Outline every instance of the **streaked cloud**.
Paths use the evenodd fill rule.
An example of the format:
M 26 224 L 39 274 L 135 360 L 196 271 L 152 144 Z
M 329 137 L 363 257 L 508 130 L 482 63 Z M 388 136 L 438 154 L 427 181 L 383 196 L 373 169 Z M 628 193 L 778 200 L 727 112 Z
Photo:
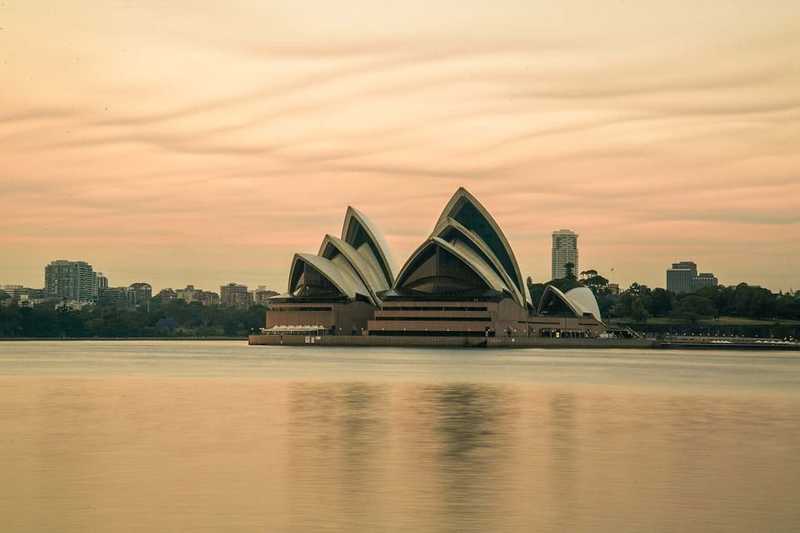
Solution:
M 692 258 L 729 284 L 744 280 L 781 289 L 800 288 L 800 151 L 800 25 L 794 1 L 703 3 L 691 8 L 659 2 L 608 4 L 576 0 L 557 3 L 411 0 L 392 7 L 359 0 L 343 4 L 236 1 L 52 2 L 11 0 L 0 6 L 0 152 L 4 215 L 0 222 L 0 281 L 41 285 L 41 265 L 55 257 L 85 258 L 120 284 L 146 278 L 159 287 L 190 283 L 211 288 L 231 280 L 282 287 L 293 250 L 316 250 L 324 233 L 337 233 L 347 205 L 357 205 L 384 227 L 396 257 L 403 258 L 426 236 L 445 202 L 458 185 L 466 185 L 491 209 L 511 239 L 525 273 L 542 280 L 549 275 L 549 233 L 565 226 L 580 232 L 582 266 L 610 272 L 621 283 L 663 284 L 663 269 L 674 260 Z

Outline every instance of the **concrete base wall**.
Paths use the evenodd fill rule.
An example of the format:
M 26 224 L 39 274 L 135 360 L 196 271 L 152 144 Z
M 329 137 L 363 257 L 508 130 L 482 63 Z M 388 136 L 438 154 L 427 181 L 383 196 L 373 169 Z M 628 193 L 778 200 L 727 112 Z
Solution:
M 370 304 L 359 301 L 344 303 L 307 303 L 300 301 L 285 303 L 277 303 L 269 305 L 266 315 L 266 327 L 298 325 L 313 326 L 321 325 L 328 329 L 333 327 L 339 332 L 350 334 L 354 331 L 359 332 L 366 329 L 368 320 L 374 315 L 374 307 Z
M 544 331 L 557 331 L 588 332 L 590 335 L 597 336 L 606 331 L 605 325 L 593 318 L 583 317 L 585 318 L 540 316 L 531 316 L 528 320 L 529 328 L 531 336 L 541 336 Z
M 299 335 L 250 335 L 249 345 L 285 345 L 373 347 L 440 347 L 543 348 L 654 348 L 654 341 L 643 339 L 595 339 L 573 338 L 503 337 L 477 338 L 473 337 L 415 337 L 405 336 L 401 337 L 381 336 L 335 336 L 307 337 Z

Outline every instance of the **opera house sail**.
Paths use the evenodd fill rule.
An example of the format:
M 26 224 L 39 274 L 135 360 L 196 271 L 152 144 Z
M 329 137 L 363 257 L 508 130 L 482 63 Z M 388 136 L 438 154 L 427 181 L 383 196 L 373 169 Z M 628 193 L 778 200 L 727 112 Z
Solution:
M 291 265 L 287 293 L 271 298 L 268 306 L 266 331 L 280 333 L 319 333 L 345 335 L 360 335 L 366 333 L 367 322 L 381 302 L 379 294 L 389 289 L 394 281 L 390 257 L 382 235 L 362 213 L 351 207 L 347 210 L 340 239 L 329 234 L 324 237 L 317 255 L 307 254 L 295 254 Z
M 369 335 L 414 336 L 491 336 L 499 334 L 528 334 L 527 321 L 528 310 L 522 278 L 515 256 L 504 234 L 487 210 L 466 189 L 460 188 L 446 205 L 429 238 L 419 246 L 402 268 L 392 290 L 386 294 L 384 304 L 369 323 Z
M 605 330 L 598 304 L 594 295 L 588 287 L 577 287 L 570 290 L 565 293 L 553 285 L 548 285 L 545 290 L 538 305 L 535 318 L 538 335 L 543 336 L 570 333 L 579 335 L 583 332 L 588 332 L 594 335 L 601 333 Z
M 521 294 L 525 293 L 526 287 L 514 254 L 502 230 L 487 210 L 465 188 L 459 188 L 448 203 L 441 214 L 434 230 L 435 234 L 446 230 L 448 226 L 457 225 L 474 235 L 477 239 L 471 239 L 483 244 L 489 250 L 493 257 L 493 262 L 498 263 L 510 282 Z
M 469 192 L 460 187 L 446 205 L 428 238 L 414 251 L 395 277 L 390 251 L 381 232 L 363 213 L 351 207 L 347 208 L 340 238 L 326 234 L 316 255 L 301 253 L 294 256 L 290 269 L 287 293 L 270 299 L 265 334 L 300 334 L 390 337 L 460 337 L 529 336 L 546 335 L 553 331 L 582 335 L 595 334 L 602 329 L 601 317 L 592 292 L 583 286 L 565 294 L 550 286 L 535 310 L 517 260 L 507 238 L 488 210 Z

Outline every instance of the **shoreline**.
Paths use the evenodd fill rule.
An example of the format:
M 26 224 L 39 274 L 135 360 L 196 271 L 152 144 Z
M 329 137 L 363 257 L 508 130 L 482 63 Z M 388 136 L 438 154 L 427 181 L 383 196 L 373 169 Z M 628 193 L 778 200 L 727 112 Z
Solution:
M 51 337 L 0 337 L 0 342 L 5 342 L 22 341 L 26 342 L 33 341 L 42 341 L 55 342 L 64 341 L 68 342 L 83 341 L 247 341 L 248 337 L 244 336 L 216 337 L 213 337 L 62 337 L 57 338 Z
M 248 345 L 285 346 L 351 347 L 356 348 L 381 347 L 416 348 L 446 348 L 481 349 L 491 348 L 516 349 L 534 348 L 555 349 L 621 349 L 676 350 L 686 349 L 703 350 L 789 351 L 800 351 L 800 343 L 761 342 L 744 340 L 737 342 L 718 343 L 700 340 L 670 339 L 661 340 L 641 338 L 628 339 L 618 338 L 597 339 L 593 338 L 500 337 L 469 337 L 371 336 L 314 336 L 292 335 L 251 335 L 248 339 Z
M 746 342 L 716 343 L 704 341 L 689 341 L 685 339 L 660 340 L 646 339 L 558 339 L 531 337 L 505 338 L 490 338 L 488 343 L 484 339 L 453 337 L 414 337 L 396 338 L 360 336 L 356 337 L 348 336 L 322 337 L 312 341 L 303 336 L 292 335 L 282 336 L 251 335 L 247 337 L 232 336 L 228 337 L 75 337 L 53 338 L 34 337 L 0 338 L 0 345 L 4 342 L 100 342 L 171 341 L 178 342 L 201 341 L 238 341 L 245 342 L 249 345 L 290 346 L 344 347 L 359 348 L 382 347 L 419 348 L 439 347 L 472 349 L 489 348 L 523 349 L 528 348 L 565 349 L 617 349 L 632 348 L 661 351 L 680 350 L 712 350 L 777 351 L 800 352 L 800 343 L 788 344 L 776 342 Z

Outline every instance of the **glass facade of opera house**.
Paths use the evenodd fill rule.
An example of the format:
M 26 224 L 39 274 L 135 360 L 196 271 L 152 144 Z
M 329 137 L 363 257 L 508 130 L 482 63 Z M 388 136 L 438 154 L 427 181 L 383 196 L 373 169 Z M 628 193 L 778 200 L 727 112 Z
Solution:
M 466 189 L 460 188 L 445 207 L 431 234 L 414 252 L 396 274 L 389 250 L 381 233 L 365 215 L 352 207 L 348 207 L 340 237 L 326 234 L 317 254 L 295 253 L 290 269 L 287 293 L 269 299 L 265 334 L 306 334 L 310 331 L 331 335 L 441 337 L 524 336 L 563 336 L 594 337 L 606 331 L 596 301 L 590 289 L 580 287 L 564 293 L 549 285 L 536 308 L 532 303 L 516 258 L 503 232 L 487 210 Z

